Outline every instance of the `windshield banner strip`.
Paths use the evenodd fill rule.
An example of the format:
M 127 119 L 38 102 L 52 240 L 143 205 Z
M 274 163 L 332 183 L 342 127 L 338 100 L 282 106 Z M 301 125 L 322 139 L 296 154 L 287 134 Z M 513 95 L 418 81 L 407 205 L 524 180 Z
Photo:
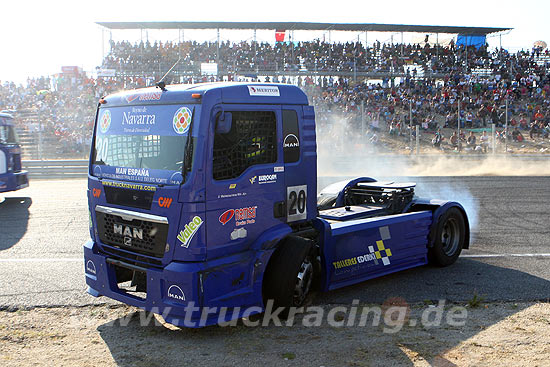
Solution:
M 182 173 L 178 171 L 169 171 L 157 169 L 139 168 L 133 168 L 109 166 L 94 164 L 93 167 L 93 172 L 94 176 L 108 179 L 117 180 L 140 182 L 153 184 L 174 185 L 178 185 L 182 183 L 183 179 Z M 149 191 L 147 186 L 139 185 L 143 187 L 143 190 L 147 190 Z
M 99 113 L 96 131 L 98 135 L 121 135 L 125 134 L 138 135 L 150 135 L 148 134 L 167 136 L 186 136 L 188 133 L 194 106 L 176 105 L 148 105 L 146 106 L 131 106 L 106 108 L 102 107 Z

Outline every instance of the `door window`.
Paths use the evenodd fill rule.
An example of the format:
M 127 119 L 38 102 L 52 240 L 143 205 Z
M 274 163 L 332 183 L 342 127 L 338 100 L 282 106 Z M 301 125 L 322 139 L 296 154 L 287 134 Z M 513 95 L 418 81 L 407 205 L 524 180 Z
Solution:
M 277 149 L 276 116 L 273 111 L 232 111 L 232 123 L 230 132 L 224 134 L 216 133 L 214 138 L 213 157 L 213 178 L 216 180 L 223 180 L 235 178 L 241 175 L 247 168 L 255 165 L 273 163 L 277 162 Z

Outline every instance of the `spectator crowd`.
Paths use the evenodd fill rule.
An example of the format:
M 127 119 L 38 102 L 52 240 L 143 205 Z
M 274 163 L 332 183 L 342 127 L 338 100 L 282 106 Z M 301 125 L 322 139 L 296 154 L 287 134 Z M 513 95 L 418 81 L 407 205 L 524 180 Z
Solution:
M 368 140 L 377 144 L 379 134 L 384 132 L 391 136 L 411 136 L 410 126 L 418 126 L 434 135 L 434 147 L 444 140 L 440 127 L 485 128 L 494 123 L 500 129 L 498 138 L 518 141 L 548 139 L 550 131 L 550 75 L 547 68 L 548 50 L 536 49 L 511 53 L 501 49 L 490 52 L 485 45 L 479 48 L 450 45 L 446 47 L 423 44 L 404 44 L 388 45 L 377 42 L 369 48 L 358 42 L 330 43 L 317 41 L 290 43 L 225 42 L 217 43 L 182 42 L 178 43 L 144 42 L 132 45 L 128 42 L 111 43 L 111 50 L 98 69 L 114 69 L 117 76 L 91 78 L 84 73 L 64 74 L 27 80 L 27 86 L 17 85 L 11 82 L 0 82 L 0 108 L 27 117 L 19 119 L 20 128 L 32 133 L 38 131 L 57 140 L 59 153 L 87 152 L 98 98 L 117 90 L 143 87 L 158 79 L 179 59 L 175 74 L 184 83 L 216 80 L 200 74 L 200 63 L 218 62 L 218 71 L 231 81 L 252 71 L 264 81 L 298 84 L 307 94 L 316 109 L 319 139 L 330 144 L 330 136 L 358 137 L 357 131 L 369 132 Z M 470 136 L 458 137 L 455 147 L 477 144 Z M 369 79 L 356 72 L 380 72 L 377 80 Z M 505 121 L 509 122 L 508 137 L 502 134 Z M 312 71 L 325 71 L 322 76 Z M 486 140 L 482 135 L 477 142 Z

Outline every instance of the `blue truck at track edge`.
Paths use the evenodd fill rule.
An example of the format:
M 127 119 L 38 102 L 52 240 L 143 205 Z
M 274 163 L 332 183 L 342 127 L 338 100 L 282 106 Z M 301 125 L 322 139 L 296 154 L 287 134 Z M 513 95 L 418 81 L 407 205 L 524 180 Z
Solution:
M 364 176 L 335 183 L 317 192 L 317 148 L 314 110 L 302 90 L 292 85 L 264 83 L 207 83 L 194 85 L 173 85 L 125 91 L 102 98 L 98 106 L 89 165 L 88 190 L 90 240 L 84 244 L 85 275 L 89 293 L 94 296 L 104 296 L 162 315 L 167 322 L 180 326 L 195 327 L 211 325 L 263 312 L 268 301 L 275 307 L 289 308 L 302 306 L 314 290 L 324 292 L 428 263 L 438 266 L 450 266 L 469 245 L 469 225 L 465 209 L 457 202 L 419 198 L 414 194 L 415 183 L 383 182 Z
M 28 187 L 28 172 L 22 169 L 22 163 L 21 159 L 22 151 L 13 121 L 13 115 L 5 113 L 0 113 L 0 193 L 11 191 L 15 191 L 23 188 Z

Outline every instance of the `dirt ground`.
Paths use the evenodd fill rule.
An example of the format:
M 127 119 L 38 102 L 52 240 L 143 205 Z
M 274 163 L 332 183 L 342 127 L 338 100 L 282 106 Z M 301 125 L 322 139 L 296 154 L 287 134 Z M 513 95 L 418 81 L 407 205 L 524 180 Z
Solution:
M 414 326 L 408 321 L 398 332 L 386 332 L 385 324 L 348 327 L 329 326 L 327 322 L 318 327 L 306 327 L 298 316 L 293 326 L 248 327 L 242 321 L 236 326 L 216 326 L 199 329 L 181 329 L 165 323 L 157 316 L 151 319 L 149 314 L 128 306 L 91 306 L 76 308 L 41 308 L 0 312 L 0 366 L 166 366 L 171 365 L 236 366 L 376 366 L 548 366 L 550 362 L 550 303 L 483 303 L 475 299 L 465 305 L 451 305 L 467 311 L 464 325 L 431 327 L 421 322 Z M 437 307 L 428 302 L 408 308 L 406 321 L 420 318 L 424 310 Z M 328 310 L 339 305 L 326 305 L 322 308 Z

